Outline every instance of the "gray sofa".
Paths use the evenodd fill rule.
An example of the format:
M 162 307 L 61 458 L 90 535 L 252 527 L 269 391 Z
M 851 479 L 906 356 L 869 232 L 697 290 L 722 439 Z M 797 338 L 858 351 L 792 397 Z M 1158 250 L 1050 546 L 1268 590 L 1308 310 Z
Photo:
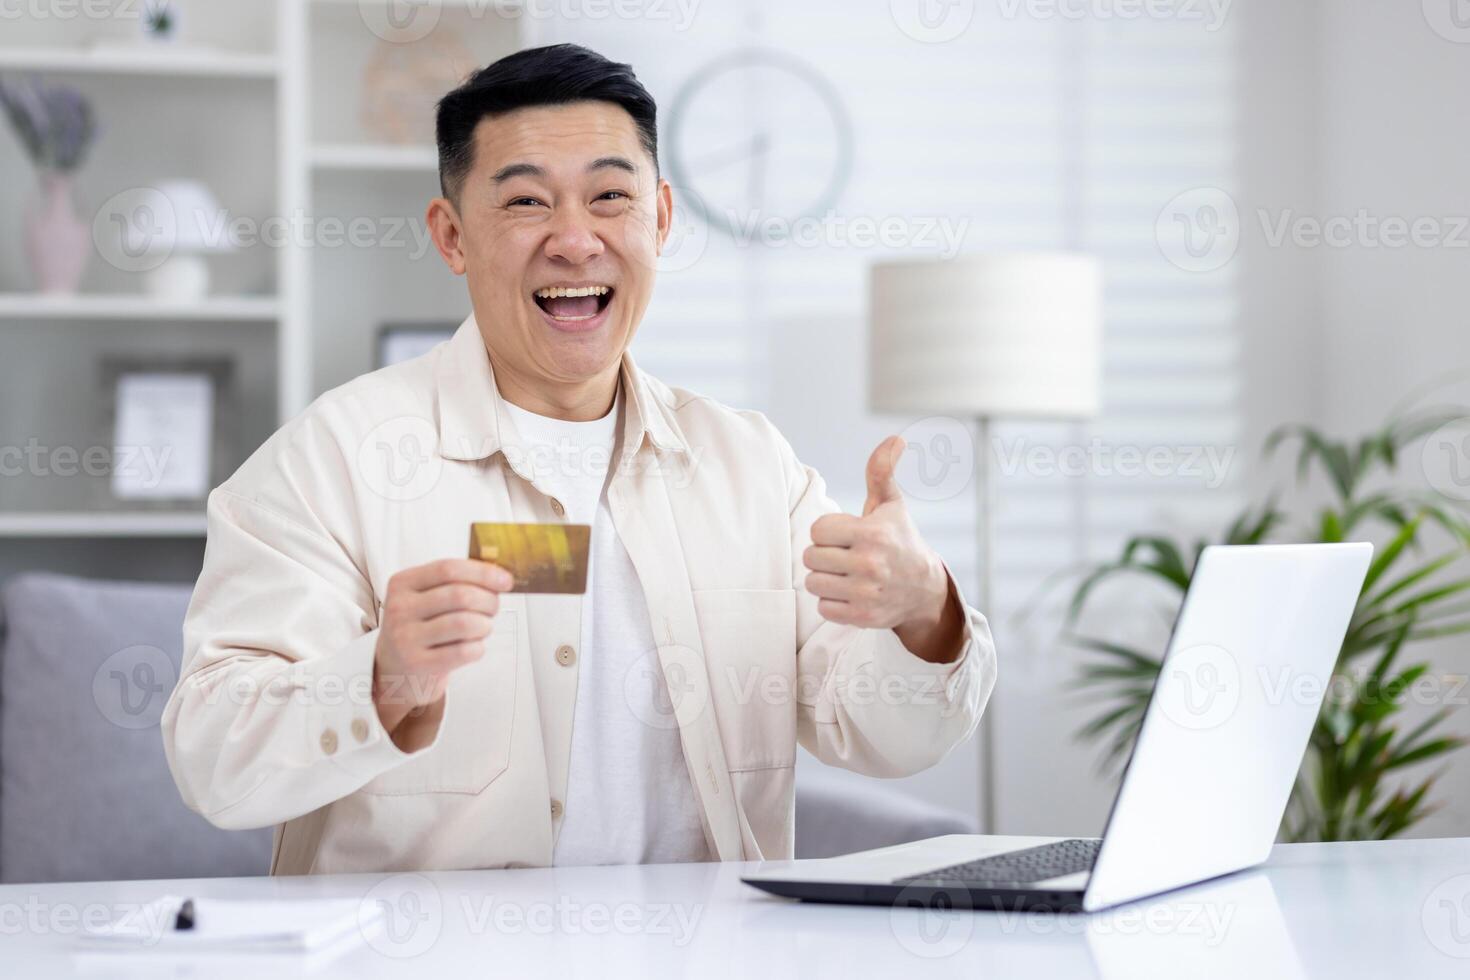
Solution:
M 190 586 L 97 581 L 30 572 L 10 579 L 0 590 L 0 883 L 266 874 L 268 868 L 271 831 L 228 832 L 216 828 L 183 806 L 165 763 L 157 725 L 180 663 L 182 622 Z M 974 832 L 965 816 L 927 806 L 882 784 L 816 768 L 798 779 L 796 843 L 798 857 L 820 857 L 947 833 Z

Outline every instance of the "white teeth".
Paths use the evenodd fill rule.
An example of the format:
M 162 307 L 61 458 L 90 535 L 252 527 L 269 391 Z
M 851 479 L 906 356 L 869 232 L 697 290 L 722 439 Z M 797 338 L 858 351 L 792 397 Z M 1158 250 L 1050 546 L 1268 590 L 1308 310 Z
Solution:
M 611 288 L 607 286 L 590 286 L 573 288 L 561 287 L 548 287 L 536 291 L 535 296 L 542 299 L 561 298 L 571 298 L 593 296 L 602 296 L 611 292 Z

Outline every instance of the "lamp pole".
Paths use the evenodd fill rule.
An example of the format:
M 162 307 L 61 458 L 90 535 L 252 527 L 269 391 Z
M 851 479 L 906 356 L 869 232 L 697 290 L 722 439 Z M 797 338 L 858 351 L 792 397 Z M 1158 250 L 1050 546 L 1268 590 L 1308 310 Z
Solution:
M 976 536 L 977 602 L 986 618 L 993 621 L 992 589 L 994 564 L 993 553 L 994 493 L 991 450 L 991 420 L 988 415 L 976 416 Z M 979 753 L 979 782 L 981 793 L 980 816 L 982 833 L 996 834 L 997 819 L 996 794 L 995 707 L 993 690 L 991 700 L 981 718 Z

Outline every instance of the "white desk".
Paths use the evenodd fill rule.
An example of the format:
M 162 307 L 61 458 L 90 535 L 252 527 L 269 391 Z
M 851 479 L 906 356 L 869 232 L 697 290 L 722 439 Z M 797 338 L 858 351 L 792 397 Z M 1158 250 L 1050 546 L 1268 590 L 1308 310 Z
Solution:
M 418 875 L 26 885 L 0 887 L 0 976 L 18 978 L 61 976 L 230 976 L 453 977 L 758 977 L 762 980 L 926 976 L 981 978 L 1146 978 L 1246 977 L 1250 980 L 1368 977 L 1396 980 L 1470 976 L 1470 839 L 1379 843 L 1281 846 L 1268 867 L 1093 917 L 924 912 L 920 910 L 806 905 L 770 898 L 738 882 L 742 864 L 464 872 Z M 171 957 L 133 952 L 101 956 L 79 952 L 78 919 L 97 907 L 140 902 L 166 893 L 231 898 L 347 896 L 393 904 L 395 929 L 327 961 L 266 957 Z

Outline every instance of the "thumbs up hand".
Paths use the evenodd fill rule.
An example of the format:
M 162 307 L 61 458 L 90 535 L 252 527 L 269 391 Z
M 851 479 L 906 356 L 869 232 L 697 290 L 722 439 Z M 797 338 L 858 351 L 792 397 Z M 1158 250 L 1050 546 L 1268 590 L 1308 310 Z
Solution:
M 947 662 L 956 658 L 962 646 L 964 614 L 941 559 L 924 541 L 909 516 L 894 471 L 906 447 L 903 438 L 893 435 L 879 445 L 868 460 L 866 472 L 867 494 L 862 517 L 837 512 L 820 517 L 811 525 L 812 544 L 802 556 L 809 573 L 804 582 L 808 591 L 819 599 L 818 612 L 830 622 L 880 629 L 894 629 L 906 648 L 926 661 Z

